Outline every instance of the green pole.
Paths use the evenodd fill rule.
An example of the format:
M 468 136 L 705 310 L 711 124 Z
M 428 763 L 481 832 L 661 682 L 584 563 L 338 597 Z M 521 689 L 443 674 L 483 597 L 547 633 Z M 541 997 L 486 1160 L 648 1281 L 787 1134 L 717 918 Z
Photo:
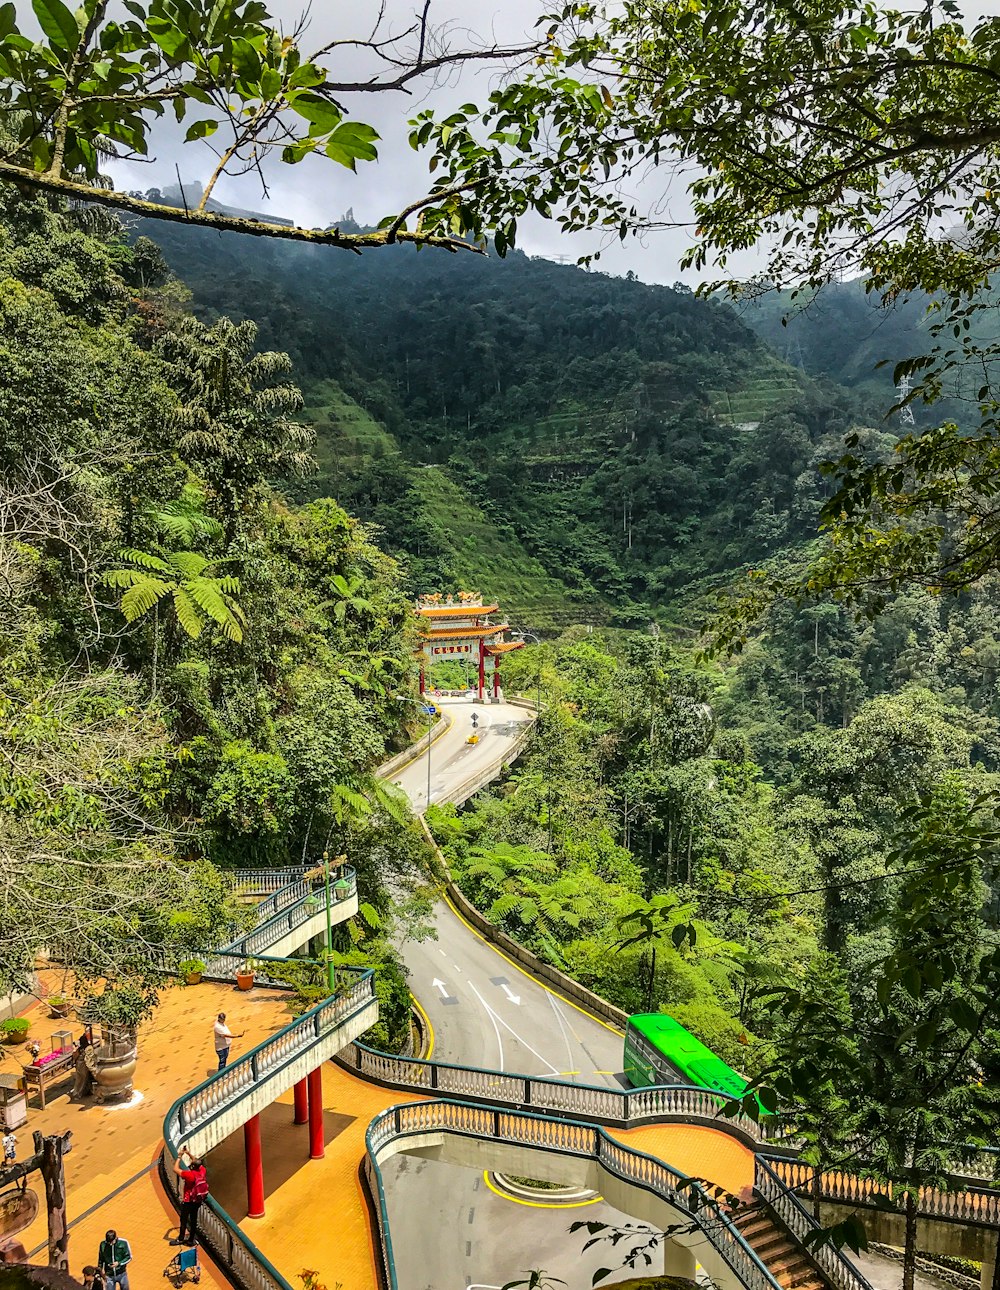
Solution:
M 325 887 L 327 934 L 326 950 L 327 968 L 327 982 L 329 990 L 333 994 L 335 987 L 335 977 L 332 953 L 332 917 L 330 884 L 329 861 L 328 851 L 324 851 L 323 856 L 325 875 Z

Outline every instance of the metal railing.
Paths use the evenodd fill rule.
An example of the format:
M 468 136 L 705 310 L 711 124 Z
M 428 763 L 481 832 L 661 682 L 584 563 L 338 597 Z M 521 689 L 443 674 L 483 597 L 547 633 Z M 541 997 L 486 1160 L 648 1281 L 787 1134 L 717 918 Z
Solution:
M 264 892 L 274 892 L 286 885 L 303 877 L 306 871 L 304 865 L 271 869 L 255 869 L 249 868 L 223 871 L 230 877 L 233 886 L 242 887 Z
M 279 889 L 258 908 L 269 910 L 274 901 L 274 912 L 251 931 L 240 936 L 214 953 L 207 965 L 205 974 L 212 977 L 219 975 L 218 963 L 219 959 L 236 957 L 243 959 L 267 955 L 267 951 L 292 931 L 308 922 L 322 907 L 322 899 L 314 894 L 312 884 L 305 880 L 299 879 Z M 334 905 L 357 896 L 356 870 L 345 865 L 339 891 L 331 892 Z
M 510 1074 L 505 1072 L 383 1053 L 357 1041 L 345 1047 L 338 1060 L 364 1077 L 403 1091 L 417 1090 L 440 1095 L 450 1095 L 494 1105 L 498 1103 L 626 1128 L 659 1121 L 699 1123 L 725 1131 L 735 1130 L 754 1145 L 768 1140 L 769 1121 L 760 1124 L 742 1114 L 726 1118 L 719 1114 L 728 1097 L 688 1085 L 630 1089 L 619 1089 L 556 1079 Z
M 198 1217 L 198 1240 L 209 1250 L 217 1264 L 224 1268 L 232 1281 L 246 1290 L 295 1290 L 292 1286 L 210 1195 L 202 1205 Z M 161 1180 L 179 1209 L 182 1183 L 168 1163 L 167 1152 L 160 1157 Z
M 820 1201 L 886 1210 L 886 1201 L 902 1215 L 902 1206 L 893 1202 L 893 1186 L 838 1170 L 826 1170 L 821 1173 L 817 1189 L 813 1166 L 794 1160 L 768 1156 L 766 1165 L 785 1190 L 812 1197 L 818 1194 Z M 953 1191 L 926 1187 L 919 1190 L 917 1201 L 917 1213 L 919 1217 L 993 1227 L 1000 1225 L 1000 1190 L 968 1184 L 956 1177 Z
M 170 1167 L 186 1139 L 248 1094 L 251 1089 L 277 1074 L 289 1061 L 345 1023 L 374 1000 L 374 974 L 371 969 L 340 968 L 339 975 L 354 978 L 352 987 L 317 1006 L 174 1102 L 164 1119 L 163 1134 L 165 1149 L 160 1159 L 160 1174 L 172 1198 L 179 1204 L 179 1180 Z M 224 1209 L 209 1195 L 199 1217 L 200 1239 L 236 1283 L 248 1290 L 295 1290 L 292 1286 L 248 1238 Z M 231 964 L 233 973 L 244 962 L 240 955 L 216 955 L 217 964 Z M 299 964 L 299 959 L 265 959 L 264 963 Z
M 375 1000 L 373 969 L 341 968 L 340 973 L 356 976 L 354 984 L 305 1013 L 278 1032 L 177 1100 L 170 1109 L 164 1122 L 164 1139 L 175 1153 L 186 1139 L 245 1097 L 251 1089 L 265 1082 L 291 1062 L 294 1058 L 340 1027 Z
M 788 1185 L 773 1168 L 774 1161 L 769 1162 L 758 1155 L 755 1160 L 755 1192 L 777 1215 L 797 1242 L 804 1245 L 807 1239 L 819 1226 Z M 806 1246 L 812 1258 L 830 1284 L 840 1290 L 872 1290 L 870 1283 L 858 1271 L 842 1252 L 828 1242 L 818 1245 Z
M 434 1101 L 394 1107 L 372 1120 L 366 1135 L 367 1157 L 365 1171 L 375 1198 L 384 1273 L 388 1290 L 396 1290 L 397 1280 L 379 1159 L 394 1141 L 435 1132 L 508 1143 L 562 1155 L 571 1155 L 597 1161 L 601 1167 L 624 1181 L 650 1192 L 689 1217 L 747 1290 L 780 1290 L 778 1281 L 736 1227 L 726 1210 L 698 1185 L 659 1160 L 618 1143 L 596 1126 L 530 1114 L 445 1101 Z

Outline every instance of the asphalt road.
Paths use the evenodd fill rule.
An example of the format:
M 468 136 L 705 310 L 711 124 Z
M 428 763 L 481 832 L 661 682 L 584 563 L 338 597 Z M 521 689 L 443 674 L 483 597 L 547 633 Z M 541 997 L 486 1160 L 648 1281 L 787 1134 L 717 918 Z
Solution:
M 499 953 L 443 901 L 432 912 L 437 938 L 401 946 L 411 989 L 432 1023 L 434 1041 L 433 1056 L 440 1061 L 587 1083 L 622 1086 L 622 1036 L 559 997 Z M 604 1246 L 580 1255 L 585 1235 L 568 1236 L 568 1225 L 576 1219 L 616 1222 L 629 1221 L 601 1201 L 572 1207 L 520 1203 L 493 1192 L 481 1172 L 403 1156 L 388 1163 L 384 1173 L 400 1290 L 460 1290 L 469 1285 L 500 1286 L 540 1266 L 574 1286 L 589 1286 L 593 1269 L 616 1261 Z M 472 705 L 468 700 L 441 700 L 453 724 L 431 747 L 431 802 L 444 802 L 459 784 L 491 765 L 500 765 L 531 714 L 512 705 Z M 422 756 L 395 777 L 418 812 L 426 808 L 427 764 Z M 479 716 L 480 743 L 467 745 L 473 711 Z

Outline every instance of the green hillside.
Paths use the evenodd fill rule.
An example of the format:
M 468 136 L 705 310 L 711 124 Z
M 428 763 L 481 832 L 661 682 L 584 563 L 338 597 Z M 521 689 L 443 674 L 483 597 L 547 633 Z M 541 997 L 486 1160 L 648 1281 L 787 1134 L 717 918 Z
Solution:
M 706 588 L 802 539 L 810 529 L 819 499 L 818 460 L 838 454 L 845 430 L 878 414 L 787 362 L 720 301 L 515 254 L 507 258 L 418 255 L 407 249 L 361 257 L 163 226 L 149 230 L 194 294 L 195 306 L 208 320 L 224 313 L 259 320 L 261 344 L 290 353 L 318 435 L 319 473 L 296 486 L 301 498 L 331 495 L 377 530 L 403 562 L 410 590 L 447 590 L 468 579 L 505 598 L 528 624 L 555 627 L 570 619 L 628 625 L 678 614 L 679 598 L 695 584 Z

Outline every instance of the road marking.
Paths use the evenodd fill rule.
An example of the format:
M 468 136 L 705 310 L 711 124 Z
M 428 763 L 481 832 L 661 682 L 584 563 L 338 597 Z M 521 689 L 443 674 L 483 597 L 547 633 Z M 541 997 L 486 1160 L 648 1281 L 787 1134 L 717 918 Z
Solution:
M 538 1208 L 561 1209 L 572 1208 L 594 1204 L 602 1201 L 604 1197 L 598 1196 L 582 1200 L 555 1202 L 538 1202 L 520 1198 L 498 1188 L 491 1182 L 488 1171 L 484 1171 L 483 1177 L 487 1186 L 495 1195 L 512 1203 Z
M 553 996 L 549 995 L 548 998 L 556 1017 L 566 1047 L 570 1066 L 575 1059 L 566 1023 L 563 1017 L 561 1010 L 558 1006 Z M 579 1037 L 573 1031 L 573 1037 L 581 1047 L 585 1047 Z
M 429 1017 L 415 996 L 411 993 L 410 997 L 413 1006 L 419 1014 L 427 1030 L 428 1038 L 427 1050 L 423 1058 L 425 1060 L 430 1060 L 435 1046 L 435 1033 Z
M 496 1018 L 494 1014 L 471 981 L 469 985 L 486 1010 L 493 1026 L 498 1045 L 499 1055 L 499 1070 L 504 1071 L 504 1059 L 502 1041 Z
M 501 951 L 474 927 L 469 922 L 458 910 L 444 891 L 443 896 L 444 902 L 457 919 L 479 940 L 529 981 L 590 1020 L 601 1026 L 619 1038 L 623 1038 L 623 1031 L 607 1022 L 551 989 Z
M 521 1001 L 519 996 L 514 995 L 511 991 L 508 985 L 504 984 L 501 988 L 502 988 L 508 1000 L 514 1004 L 519 1006 Z
M 438 989 L 443 997 L 448 997 L 448 991 L 444 982 L 438 978 L 434 978 L 432 982 L 432 987 Z
M 470 986 L 476 994 L 494 1022 L 495 1030 L 497 1022 L 509 1031 L 519 1043 L 534 1055 L 542 1064 L 546 1066 L 553 1075 L 558 1076 L 559 1071 L 538 1052 L 519 1034 L 509 1024 L 501 1015 L 495 1012 L 470 982 Z

